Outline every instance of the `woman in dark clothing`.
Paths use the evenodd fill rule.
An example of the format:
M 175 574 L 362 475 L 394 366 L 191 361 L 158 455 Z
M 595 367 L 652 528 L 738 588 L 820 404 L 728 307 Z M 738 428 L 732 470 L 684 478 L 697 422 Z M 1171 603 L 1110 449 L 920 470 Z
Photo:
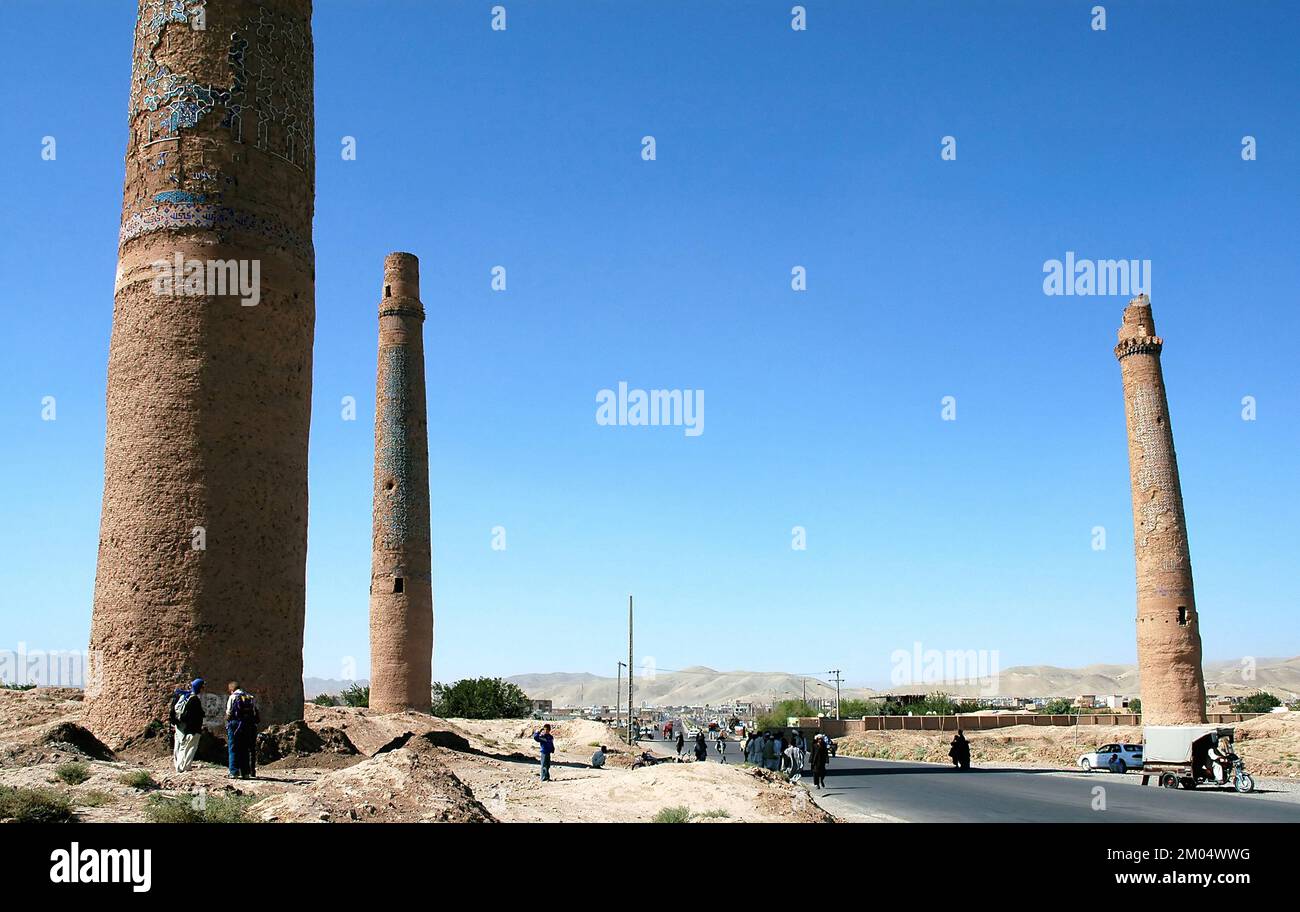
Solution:
M 829 754 L 825 739 L 819 734 L 815 739 L 811 754 L 810 762 L 812 766 L 814 785 L 819 788 L 824 788 L 824 778 L 829 758 Z
M 684 734 L 680 729 L 677 734 L 676 747 L 678 756 L 680 757 L 684 748 Z
M 960 770 L 968 770 L 970 766 L 970 747 L 960 728 L 951 743 L 949 754 L 954 764 Z
M 708 753 L 706 740 L 703 732 L 700 732 L 697 736 L 694 750 L 697 761 L 703 761 L 707 760 Z

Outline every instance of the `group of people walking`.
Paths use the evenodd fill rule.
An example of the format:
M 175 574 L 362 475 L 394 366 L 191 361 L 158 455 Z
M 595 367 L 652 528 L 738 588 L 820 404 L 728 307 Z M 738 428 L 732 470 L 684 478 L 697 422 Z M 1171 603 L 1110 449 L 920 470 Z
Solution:
M 229 778 L 256 778 L 257 726 L 261 719 L 255 696 L 243 690 L 238 682 L 230 681 L 227 687 L 228 695 L 225 707 L 225 723 Z M 174 727 L 173 756 L 174 766 L 177 772 L 184 772 L 189 769 L 199 748 L 205 717 L 202 699 L 205 681 L 201 678 L 195 678 L 186 686 L 174 692 L 169 705 L 169 721 Z
M 834 751 L 834 744 L 828 736 L 819 733 L 809 742 L 801 731 L 748 733 L 741 729 L 738 747 L 741 762 L 786 774 L 793 782 L 801 778 L 805 767 L 811 766 L 816 787 L 823 787 L 826 768 Z M 694 736 L 693 753 L 697 761 L 707 760 L 709 751 L 705 733 L 701 731 Z M 722 730 L 713 742 L 719 762 L 726 763 L 731 740 Z M 684 754 L 686 743 L 684 733 L 679 730 L 675 741 L 678 758 Z
M 833 742 L 825 735 L 818 732 L 810 743 L 802 731 L 794 730 L 788 733 L 778 733 L 767 731 L 750 735 L 742 739 L 741 750 L 746 763 L 786 774 L 793 781 L 798 781 L 802 776 L 805 766 L 811 766 L 815 787 L 823 787 L 826 768 L 833 752 Z

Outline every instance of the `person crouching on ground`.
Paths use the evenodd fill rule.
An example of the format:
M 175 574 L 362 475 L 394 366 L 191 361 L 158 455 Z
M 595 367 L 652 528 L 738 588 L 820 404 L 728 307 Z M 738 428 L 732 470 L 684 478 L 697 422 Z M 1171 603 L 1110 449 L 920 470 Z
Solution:
M 550 781 L 550 767 L 552 755 L 554 751 L 554 741 L 549 724 L 545 724 L 540 730 L 533 733 L 533 740 L 539 744 L 540 750 L 540 781 Z
M 169 721 L 175 726 L 173 752 L 174 766 L 177 772 L 185 772 L 191 765 L 198 749 L 203 727 L 204 712 L 202 706 L 201 693 L 204 683 L 203 679 L 197 678 L 190 683 L 188 688 L 175 693 L 169 710 Z
M 238 682 L 232 681 L 228 683 L 229 696 L 226 707 L 226 726 L 228 757 L 228 777 L 246 779 L 255 776 L 254 755 L 256 748 L 256 732 L 259 715 L 254 696 L 241 689 Z
M 593 755 L 591 761 L 591 765 L 593 769 L 602 769 L 606 762 L 606 749 L 604 745 L 600 745 L 597 750 Z

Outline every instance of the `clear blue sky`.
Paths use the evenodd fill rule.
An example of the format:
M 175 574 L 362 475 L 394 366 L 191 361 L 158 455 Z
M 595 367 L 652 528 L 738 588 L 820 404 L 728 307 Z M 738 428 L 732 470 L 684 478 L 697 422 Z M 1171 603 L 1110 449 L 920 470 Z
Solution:
M 316 2 L 317 305 L 305 666 L 308 674 L 339 678 L 347 655 L 366 673 L 376 315 L 384 253 L 405 249 L 421 256 L 426 322 L 438 678 L 560 670 L 611 673 L 625 650 L 626 595 L 639 599 L 637 654 L 672 669 L 691 665 L 803 672 L 840 667 L 853 684 L 884 681 L 895 648 L 997 649 L 1002 666 L 1135 660 L 1132 524 L 1119 368 L 1111 352 L 1125 297 L 1044 297 L 1043 261 L 1065 256 L 1150 259 L 1207 658 L 1300 653 L 1297 499 L 1297 292 L 1300 287 L 1300 13 L 1294 3 L 1107 2 L 1107 31 L 1089 28 L 1091 2 L 808 2 L 808 31 L 790 30 L 790 2 L 509 2 L 507 32 L 489 29 L 491 2 Z M 0 648 L 83 649 L 88 639 L 103 469 L 105 379 L 122 183 L 134 0 L 2 0 L 0 171 L 5 177 L 0 406 Z M 595 393 L 623 379 L 633 387 L 705 390 L 705 433 L 596 425 Z M 490 268 L 507 266 L 508 291 L 491 291 Z M 792 266 L 808 268 L 808 291 L 790 290 Z M 942 136 L 957 137 L 957 161 L 940 161 Z M 957 397 L 957 421 L 940 420 L 941 397 Z M 1242 136 L 1257 137 L 1258 161 L 1241 160 Z M 57 397 L 57 421 L 41 421 L 41 397 Z M 357 397 L 357 421 L 340 420 L 340 399 Z M 341 160 L 341 137 L 356 136 L 358 160 Z M 807 527 L 807 551 L 790 549 L 793 525 Z M 657 161 L 640 158 L 645 134 L 657 137 Z M 1240 419 L 1245 395 L 1257 397 L 1258 420 Z M 40 158 L 45 135 L 57 137 L 57 161 Z M 495 525 L 507 528 L 507 551 L 490 548 Z M 1107 528 L 1107 550 L 1091 549 L 1093 526 Z

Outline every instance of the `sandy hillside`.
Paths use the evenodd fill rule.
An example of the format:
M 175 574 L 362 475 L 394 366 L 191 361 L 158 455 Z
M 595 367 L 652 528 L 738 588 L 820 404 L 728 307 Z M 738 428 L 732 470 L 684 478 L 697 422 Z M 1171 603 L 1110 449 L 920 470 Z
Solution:
M 966 733 L 971 745 L 972 763 L 1038 766 L 1075 769 L 1078 756 L 1108 742 L 1141 743 L 1141 726 L 1112 726 L 1056 727 L 1017 725 L 993 731 Z M 1300 778 L 1300 712 L 1259 718 L 1236 725 L 1236 749 L 1251 773 L 1258 777 Z M 853 756 L 949 763 L 948 748 L 953 732 L 917 732 L 892 731 L 852 734 L 838 740 L 840 752 Z
M 631 770 L 632 754 L 617 745 L 604 725 L 582 721 L 554 725 L 557 747 L 550 784 L 539 782 L 531 722 L 446 720 L 419 713 L 379 715 L 363 709 L 305 706 L 305 722 L 269 727 L 260 738 L 258 779 L 227 780 L 221 742 L 210 739 L 200 754 L 216 762 L 197 762 L 184 774 L 174 773 L 165 737 L 139 738 L 113 753 L 80 726 L 80 691 L 40 689 L 26 691 L 0 690 L 0 786 L 45 789 L 70 798 L 81 821 L 145 821 L 150 800 L 206 801 L 216 796 L 243 803 L 246 817 L 255 821 L 334 822 L 649 821 L 665 807 L 683 806 L 703 821 L 798 822 L 830 819 L 810 802 L 805 791 L 762 774 L 712 764 L 676 763 Z M 56 772 L 70 762 L 83 765 L 90 777 L 76 784 L 61 781 Z M 588 766 L 595 741 L 611 747 L 608 769 L 596 771 Z M 122 780 L 142 770 L 151 776 L 160 788 L 136 788 Z

